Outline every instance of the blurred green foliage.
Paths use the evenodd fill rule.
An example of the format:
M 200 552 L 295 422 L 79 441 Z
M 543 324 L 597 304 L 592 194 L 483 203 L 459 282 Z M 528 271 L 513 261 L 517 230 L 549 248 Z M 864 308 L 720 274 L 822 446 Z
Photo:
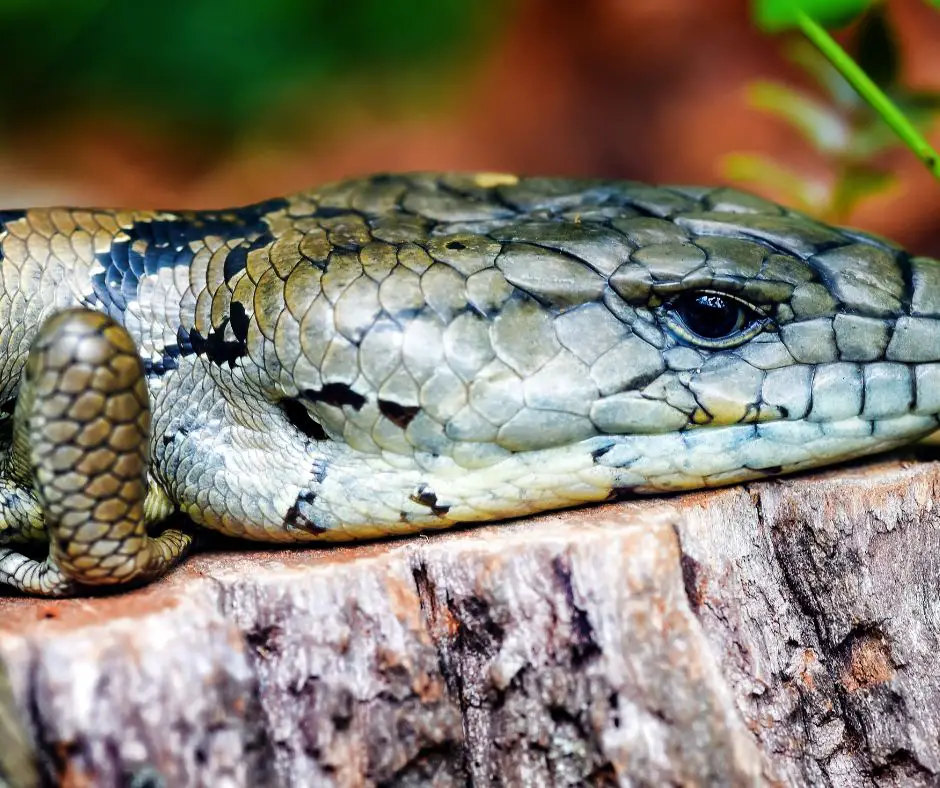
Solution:
M 408 91 L 416 79 L 434 82 L 443 69 L 459 67 L 481 50 L 480 42 L 494 27 L 493 14 L 510 12 L 506 0 L 351 0 L 161 0 L 0 0 L 0 27 L 4 32 L 3 55 L 6 72 L 0 112 L 0 130 L 15 130 L 20 120 L 79 111 L 129 111 L 152 123 L 188 134 L 217 134 L 262 125 L 290 116 L 325 117 L 339 110 L 367 83 L 373 93 Z
M 826 27 L 840 27 L 853 19 L 863 12 L 872 4 L 874 0 L 753 0 L 753 16 L 758 25 L 767 32 L 773 32 L 797 26 L 797 12 L 801 10 Z
M 784 164 L 760 154 L 738 153 L 726 158 L 723 171 L 727 177 L 740 182 L 759 183 L 773 190 L 780 198 L 826 220 L 837 223 L 845 221 L 857 203 L 890 187 L 895 180 L 889 167 L 879 159 L 881 154 L 903 145 L 896 135 L 821 53 L 803 39 L 788 42 L 787 55 L 810 77 L 817 90 L 806 90 L 783 83 L 758 81 L 749 85 L 748 98 L 753 106 L 780 118 L 794 128 L 813 149 L 824 157 L 831 172 L 826 179 L 798 172 Z M 856 6 L 868 6 L 852 31 L 850 48 L 859 67 L 886 94 L 916 129 L 927 130 L 940 114 L 940 93 L 907 89 L 900 79 L 900 45 L 882 4 L 856 2 Z M 791 0 L 766 0 L 763 5 L 793 6 Z M 810 2 L 801 0 L 802 7 L 809 12 Z M 853 4 L 845 2 L 842 10 Z

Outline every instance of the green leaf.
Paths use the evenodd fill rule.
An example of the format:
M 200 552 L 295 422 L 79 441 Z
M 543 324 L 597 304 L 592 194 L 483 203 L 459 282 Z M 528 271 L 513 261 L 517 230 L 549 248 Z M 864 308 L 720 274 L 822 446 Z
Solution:
M 892 173 L 866 164 L 853 164 L 844 168 L 837 179 L 826 220 L 838 223 L 846 221 L 856 205 L 866 198 L 885 191 L 897 182 L 897 178 Z
M 779 83 L 767 82 L 756 82 L 748 87 L 748 98 L 752 105 L 768 113 L 782 118 L 794 127 L 818 150 L 826 154 L 839 154 L 846 149 L 851 131 L 847 122 L 839 113 L 825 104 L 799 91 Z
M 785 50 L 788 59 L 812 77 L 826 93 L 830 95 L 835 105 L 848 110 L 853 110 L 864 103 L 858 93 L 820 51 L 803 38 L 788 41 Z
M 940 156 L 915 126 L 879 86 L 874 83 L 871 79 L 819 23 L 802 11 L 798 11 L 796 15 L 801 31 L 814 45 L 818 47 L 860 94 L 871 107 L 894 131 L 931 172 L 940 181 Z
M 760 28 L 769 33 L 797 27 L 797 11 L 801 10 L 826 27 L 839 27 L 843 26 L 865 11 L 875 0 L 754 0 L 753 15 Z
M 724 177 L 734 182 L 745 184 L 758 184 L 764 189 L 772 193 L 773 197 L 779 201 L 809 213 L 816 214 L 827 207 L 829 196 L 829 189 L 826 184 L 815 179 L 790 170 L 774 160 L 759 154 L 736 153 L 724 157 L 721 167 L 721 171 Z
M 900 142 L 896 134 L 879 115 L 872 113 L 865 123 L 857 122 L 852 134 L 847 153 L 848 158 L 857 161 L 867 160 L 886 149 L 898 147 Z M 940 112 L 940 94 L 923 91 L 898 91 L 892 97 L 899 109 L 913 126 L 920 131 L 925 132 L 932 128 L 936 121 Z

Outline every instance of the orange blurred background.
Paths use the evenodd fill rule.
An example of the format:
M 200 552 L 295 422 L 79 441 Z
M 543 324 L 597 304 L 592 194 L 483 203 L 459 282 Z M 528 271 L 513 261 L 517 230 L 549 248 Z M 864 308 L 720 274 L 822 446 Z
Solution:
M 748 104 L 745 87 L 757 79 L 769 79 L 807 86 L 807 77 L 782 56 L 783 37 L 767 36 L 752 25 L 746 0 L 581 0 L 575 3 L 546 0 L 499 3 L 465 43 L 458 63 L 443 68 L 430 61 L 398 83 L 371 86 L 368 75 L 351 77 L 349 90 L 293 92 L 293 99 L 304 111 L 216 139 L 204 132 L 188 137 L 185 121 L 162 125 L 159 131 L 121 106 L 120 97 L 90 97 L 84 109 L 81 100 L 66 112 L 14 118 L 0 142 L 0 201 L 5 207 L 53 203 L 183 207 L 224 207 L 304 188 L 329 180 L 374 171 L 425 169 L 485 170 L 630 178 L 656 182 L 713 183 L 724 181 L 723 160 L 730 153 L 761 152 L 789 166 L 825 177 L 826 163 L 788 125 Z M 896 186 L 862 204 L 850 217 L 850 223 L 894 238 L 918 252 L 940 257 L 940 186 L 905 149 L 888 153 L 883 163 L 899 177 Z M 901 43 L 903 78 L 907 85 L 940 90 L 940 14 L 920 0 L 889 0 L 888 9 Z M 8 79 L 27 72 L 29 63 L 8 64 Z M 357 59 L 357 39 L 347 38 L 348 58 Z

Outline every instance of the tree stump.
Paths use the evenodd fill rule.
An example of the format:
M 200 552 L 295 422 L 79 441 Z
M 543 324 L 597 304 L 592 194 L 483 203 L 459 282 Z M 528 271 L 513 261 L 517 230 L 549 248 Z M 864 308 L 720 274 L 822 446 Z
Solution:
M 9 785 L 37 785 L 16 722 L 30 737 L 41 784 L 73 786 L 530 785 L 750 785 L 927 786 L 940 781 L 940 506 L 940 463 L 915 461 L 910 455 L 820 473 L 707 492 L 632 501 L 399 541 L 326 549 L 212 551 L 196 556 L 164 580 L 140 590 L 108 597 L 51 602 L 10 596 L 0 598 L 0 656 L 12 691 L 0 704 L 0 758 Z

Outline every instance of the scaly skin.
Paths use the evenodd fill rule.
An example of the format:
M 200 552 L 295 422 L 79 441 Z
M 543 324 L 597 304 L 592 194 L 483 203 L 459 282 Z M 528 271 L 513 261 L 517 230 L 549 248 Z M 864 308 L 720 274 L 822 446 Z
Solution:
M 184 553 L 190 538 L 178 529 L 147 535 L 173 511 L 226 534 L 264 541 L 350 540 L 511 517 L 639 492 L 714 486 L 817 466 L 897 446 L 936 430 L 940 408 L 940 266 L 862 233 L 832 228 L 758 198 L 726 189 L 657 188 L 631 183 L 529 179 L 488 175 L 412 175 L 355 180 L 229 212 L 171 213 L 77 210 L 0 212 L 0 401 L 13 416 L 0 444 L 0 542 L 49 541 L 49 558 L 37 562 L 0 546 L 0 580 L 32 593 L 59 595 L 154 577 Z M 715 333 L 716 314 L 732 321 Z

